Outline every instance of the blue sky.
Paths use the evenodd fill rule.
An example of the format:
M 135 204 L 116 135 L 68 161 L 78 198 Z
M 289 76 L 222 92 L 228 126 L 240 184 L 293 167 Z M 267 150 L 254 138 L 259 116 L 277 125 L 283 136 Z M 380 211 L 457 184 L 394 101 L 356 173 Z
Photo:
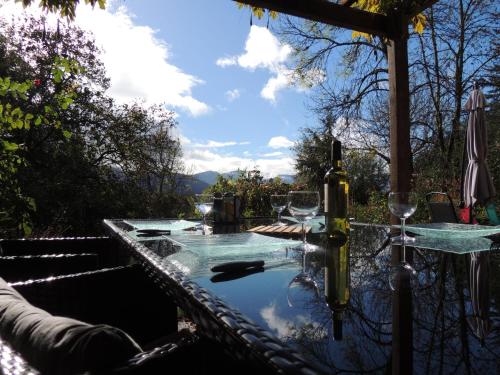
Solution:
M 267 19 L 261 20 L 253 19 L 253 26 L 250 25 L 250 13 L 248 9 L 239 10 L 235 2 L 228 0 L 109 0 L 106 11 L 79 6 L 75 23 L 95 33 L 97 44 L 103 48 L 103 61 L 112 80 L 110 94 L 120 101 L 142 100 L 148 103 L 163 103 L 177 114 L 179 136 L 183 144 L 185 162 L 188 170 L 194 173 L 206 170 L 225 172 L 237 169 L 258 167 L 266 176 L 294 173 L 292 152 L 289 146 L 297 139 L 299 127 L 315 125 L 317 119 L 306 107 L 309 91 L 294 84 L 287 67 L 291 61 L 291 48 L 281 43 L 272 33 L 272 19 L 270 29 L 266 28 Z M 1 11 L 20 12 L 21 6 L 9 0 Z

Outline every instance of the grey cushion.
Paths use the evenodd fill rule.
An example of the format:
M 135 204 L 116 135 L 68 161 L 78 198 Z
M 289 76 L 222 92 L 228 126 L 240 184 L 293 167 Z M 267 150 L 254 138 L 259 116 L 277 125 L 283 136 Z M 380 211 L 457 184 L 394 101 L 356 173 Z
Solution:
M 141 351 L 139 345 L 123 331 L 117 328 L 105 325 L 91 325 L 77 320 L 52 315 L 31 305 L 15 290 L 0 278 L 0 335 L 33 366 L 45 374 L 71 374 L 80 373 L 87 370 L 94 371 L 109 368 L 130 358 Z

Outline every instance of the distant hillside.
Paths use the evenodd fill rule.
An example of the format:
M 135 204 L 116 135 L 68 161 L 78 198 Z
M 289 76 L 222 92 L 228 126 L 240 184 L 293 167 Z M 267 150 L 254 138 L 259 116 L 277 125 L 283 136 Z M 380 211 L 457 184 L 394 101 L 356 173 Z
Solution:
M 278 175 L 284 183 L 291 184 L 295 182 L 295 176 L 293 175 Z
M 219 175 L 221 175 L 229 179 L 235 179 L 239 176 L 240 172 L 238 171 L 234 171 L 223 173 L 222 174 L 218 172 L 212 171 L 204 171 L 206 172 L 201 172 L 193 175 L 192 177 L 200 181 L 206 182 L 207 184 L 211 185 L 215 184 Z
M 193 178 L 202 182 L 204 182 L 209 185 L 213 185 L 216 181 L 218 176 L 221 175 L 217 172 L 213 171 L 204 171 L 206 172 L 202 172 L 192 175 Z
M 194 176 L 181 175 L 177 177 L 179 185 L 178 192 L 181 194 L 189 195 L 194 194 L 198 194 L 202 193 L 205 189 L 211 185 L 211 183 L 208 183 L 199 179 Z

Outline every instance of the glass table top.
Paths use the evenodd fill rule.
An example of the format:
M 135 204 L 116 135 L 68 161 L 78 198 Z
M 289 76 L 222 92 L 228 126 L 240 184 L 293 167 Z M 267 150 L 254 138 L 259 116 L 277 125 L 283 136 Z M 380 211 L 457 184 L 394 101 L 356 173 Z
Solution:
M 498 315 L 500 300 L 500 249 L 487 238 L 477 246 L 469 240 L 452 245 L 440 243 L 435 248 L 446 247 L 434 252 L 432 243 L 418 239 L 415 245 L 418 252 L 407 246 L 407 254 L 412 254 L 416 276 L 411 278 L 398 274 L 400 282 L 394 292 L 389 286 L 389 278 L 392 274 L 391 257 L 398 248 L 389 246 L 387 226 L 352 225 L 347 241 L 341 245 L 329 243 L 324 235 L 311 236 L 311 241 L 318 246 L 315 250 L 305 254 L 294 249 L 297 241 L 246 233 L 231 235 L 203 236 L 193 233 L 173 234 L 140 242 L 169 261 L 198 284 L 215 294 L 226 303 L 269 331 L 330 373 L 387 374 L 393 365 L 396 356 L 412 359 L 414 374 L 450 373 L 457 374 L 484 374 L 497 373 L 500 363 L 500 319 Z M 213 265 L 236 260 L 265 260 L 264 269 L 222 276 L 209 271 Z M 398 341 L 397 352 L 392 351 L 394 339 Z M 489 251 L 471 252 L 471 247 Z

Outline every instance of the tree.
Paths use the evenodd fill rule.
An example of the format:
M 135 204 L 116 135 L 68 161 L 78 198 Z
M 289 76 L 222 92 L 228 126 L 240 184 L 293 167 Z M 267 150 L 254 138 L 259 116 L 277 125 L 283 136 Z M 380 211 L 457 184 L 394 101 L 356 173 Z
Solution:
M 495 22 L 497 15 L 494 1 L 488 0 L 479 2 L 472 0 L 448 1 L 442 0 L 425 12 L 427 27 L 411 34 L 409 44 L 410 85 L 411 103 L 410 109 L 412 154 L 415 159 L 430 153 L 435 156 L 426 165 L 435 165 L 435 169 L 441 171 L 427 188 L 448 189 L 457 186 L 457 173 L 459 169 L 459 147 L 463 117 L 461 109 L 473 80 L 481 80 L 498 57 L 492 46 L 496 36 Z M 321 71 L 326 78 L 316 89 L 311 106 L 321 116 L 329 114 L 336 119 L 337 133 L 346 133 L 362 142 L 362 148 L 368 151 L 375 152 L 389 162 L 388 99 L 387 45 L 385 40 L 378 37 L 354 39 L 338 28 L 307 21 L 301 22 L 286 17 L 278 29 L 282 38 L 294 47 L 297 59 L 294 67 L 297 75 L 306 77 L 309 71 Z M 380 3 L 364 1 L 356 3 L 368 5 Z M 413 171 L 417 177 L 423 172 L 417 169 Z
M 245 217 L 268 216 L 272 215 L 272 208 L 270 202 L 270 196 L 273 194 L 286 194 L 291 190 L 297 189 L 297 186 L 284 183 L 279 177 L 265 181 L 259 170 L 239 171 L 239 175 L 236 179 L 232 179 L 219 175 L 215 184 L 207 188 L 205 192 L 210 194 L 219 193 L 232 193 L 236 195 L 240 198 L 240 214 Z
M 40 0 L 39 5 L 43 10 L 48 11 L 54 13 L 60 13 L 61 16 L 66 17 L 71 20 L 75 18 L 76 14 L 76 8 L 80 1 L 78 0 Z M 93 8 L 97 3 L 101 9 L 104 9 L 106 4 L 106 0 L 85 0 L 85 4 L 90 4 Z M 31 5 L 36 1 L 32 0 L 14 0 L 17 2 L 22 2 L 23 6 L 26 7 Z
M 327 117 L 319 128 L 304 128 L 301 133 L 301 137 L 294 147 L 296 155 L 296 168 L 298 181 L 304 184 L 310 189 L 319 191 L 322 198 L 324 193 L 323 187 L 325 174 L 331 167 L 331 143 L 333 139 L 332 132 L 333 121 Z M 348 174 L 350 189 L 350 199 L 357 204 L 366 205 L 372 193 L 385 191 L 388 186 L 388 172 L 384 161 L 374 153 L 344 146 L 343 151 L 343 164 Z
M 21 104 L 36 116 L 55 100 L 54 96 L 59 92 L 72 92 L 71 102 L 64 103 L 51 113 L 54 123 L 45 123 L 27 128 L 9 130 L 10 142 L 24 146 L 17 151 L 23 161 L 9 176 L 0 176 L 12 185 L 8 190 L 1 189 L 2 198 L 0 211 L 6 208 L 17 215 L 11 221 L 18 223 L 21 216 L 32 222 L 37 233 L 48 230 L 56 233 L 95 234 L 100 229 L 102 217 L 125 217 L 170 216 L 190 209 L 185 199 L 179 197 L 175 189 L 176 174 L 182 171 L 180 143 L 172 132 L 177 124 L 171 113 L 159 107 L 145 107 L 138 103 L 130 105 L 118 105 L 105 94 L 109 83 L 92 36 L 72 25 L 62 26 L 55 30 L 47 27 L 42 19 L 29 18 L 12 25 L 2 24 L 0 28 L 6 37 L 0 41 L 0 50 L 10 55 L 0 60 L 0 76 L 10 76 L 17 81 L 40 81 Z M 63 55 L 67 61 L 75 62 L 78 69 L 64 66 L 62 73 L 47 68 L 47 63 Z M 25 206 L 18 204 L 19 191 L 27 198 Z

